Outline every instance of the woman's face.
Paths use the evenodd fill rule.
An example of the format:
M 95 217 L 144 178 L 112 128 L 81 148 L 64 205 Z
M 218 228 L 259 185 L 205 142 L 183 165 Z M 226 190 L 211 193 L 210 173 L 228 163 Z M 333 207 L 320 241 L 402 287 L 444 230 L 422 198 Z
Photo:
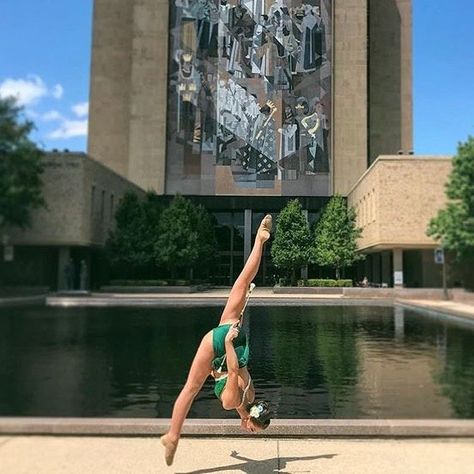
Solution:
M 246 421 L 246 427 L 247 431 L 255 433 L 258 432 L 263 431 L 263 428 L 255 424 L 251 418 L 248 418 Z

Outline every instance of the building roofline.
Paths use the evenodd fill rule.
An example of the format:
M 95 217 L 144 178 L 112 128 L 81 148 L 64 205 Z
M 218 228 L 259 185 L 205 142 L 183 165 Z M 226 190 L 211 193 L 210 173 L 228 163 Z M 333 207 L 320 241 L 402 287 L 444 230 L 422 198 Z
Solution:
M 382 162 L 393 161 L 399 161 L 415 163 L 421 161 L 451 161 L 454 157 L 450 155 L 379 155 L 376 159 L 370 166 L 359 178 L 353 186 L 352 186 L 347 194 L 348 197 L 365 178 L 369 174 L 374 170 L 378 163 Z
M 50 151 L 46 151 L 44 157 L 44 158 L 51 157 L 57 157 L 62 159 L 67 158 L 81 158 L 87 160 L 91 162 L 95 165 L 101 168 L 127 184 L 132 186 L 142 193 L 146 193 L 146 191 L 135 183 L 134 183 L 99 161 L 93 158 L 85 152 L 66 152 L 60 151 L 56 152 Z

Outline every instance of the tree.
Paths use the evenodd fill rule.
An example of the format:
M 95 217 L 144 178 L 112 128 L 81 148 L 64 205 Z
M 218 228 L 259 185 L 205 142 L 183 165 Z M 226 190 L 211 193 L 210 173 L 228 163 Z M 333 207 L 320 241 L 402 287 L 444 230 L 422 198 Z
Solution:
M 141 199 L 134 192 L 129 192 L 124 195 L 119 204 L 115 217 L 116 222 L 115 229 L 110 232 L 106 247 L 108 256 L 113 266 L 117 267 L 128 276 L 139 274 L 141 275 L 149 269 L 155 267 L 154 250 L 155 244 L 158 237 L 158 229 L 161 209 L 155 201 L 153 193 L 148 193 L 145 199 Z
M 186 270 L 189 277 L 191 277 L 192 269 L 199 260 L 201 254 L 200 243 L 201 245 L 197 222 L 196 209 L 191 201 L 178 194 L 175 197 L 168 208 L 163 211 L 158 230 L 158 238 L 154 247 L 154 255 L 157 262 L 167 267 L 174 279 L 177 270 Z
M 345 200 L 341 196 L 335 195 L 327 204 L 320 219 L 315 227 L 312 255 L 312 260 L 318 265 L 331 267 L 335 269 L 337 279 L 340 278 L 341 269 L 351 265 L 364 257 L 361 255 L 357 254 L 357 240 L 361 234 L 361 229 L 356 227 L 355 222 L 356 215 L 353 208 L 348 208 Z
M 446 188 L 446 194 L 449 201 L 444 209 L 440 209 L 437 216 L 430 221 L 426 234 L 441 242 L 442 246 L 447 250 L 453 251 L 456 255 L 458 260 L 464 257 L 471 259 L 474 255 L 474 137 L 470 136 L 466 142 L 458 145 L 457 155 L 453 159 L 453 167 Z
M 280 213 L 276 220 L 276 226 L 275 237 L 272 246 L 271 253 L 273 262 L 276 267 L 285 270 L 291 277 L 291 281 L 292 285 L 296 284 L 296 271 L 308 263 L 310 248 L 310 232 L 308 223 L 298 199 L 290 200 Z
M 33 122 L 23 119 L 22 115 L 23 109 L 16 105 L 15 99 L 11 98 L 4 99 L 0 98 L 0 225 L 7 224 L 25 228 L 30 222 L 32 209 L 44 207 L 45 203 L 42 194 L 42 184 L 40 176 L 43 171 L 41 160 L 43 152 L 29 139 L 29 135 L 34 128 Z
M 208 267 L 215 255 L 217 244 L 215 232 L 215 224 L 211 215 L 201 204 L 195 208 L 194 215 L 194 221 L 193 225 L 197 231 L 198 235 L 198 255 L 197 264 L 202 267 Z

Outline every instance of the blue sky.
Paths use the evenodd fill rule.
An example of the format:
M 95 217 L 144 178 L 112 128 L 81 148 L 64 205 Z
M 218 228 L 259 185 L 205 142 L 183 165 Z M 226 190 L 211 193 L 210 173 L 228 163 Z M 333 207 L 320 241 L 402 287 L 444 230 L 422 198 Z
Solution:
M 26 109 L 38 128 L 33 137 L 47 149 L 55 148 L 82 151 L 86 150 L 87 107 L 89 88 L 90 54 L 93 0 L 0 0 L 0 92 L 21 90 Z M 452 0 L 446 3 L 439 0 L 413 0 L 414 110 L 414 149 L 417 154 L 454 154 L 458 141 L 466 139 L 469 134 L 474 135 L 474 61 L 473 34 L 474 0 Z

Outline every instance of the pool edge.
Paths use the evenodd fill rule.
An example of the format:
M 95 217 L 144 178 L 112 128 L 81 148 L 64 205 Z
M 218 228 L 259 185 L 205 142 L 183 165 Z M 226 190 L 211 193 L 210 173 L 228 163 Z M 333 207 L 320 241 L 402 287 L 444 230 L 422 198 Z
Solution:
M 316 420 L 298 419 L 281 419 L 273 421 L 270 427 L 262 435 L 266 437 L 307 437 L 311 438 L 326 437 L 387 437 L 391 438 L 402 437 L 474 437 L 474 420 L 466 419 L 423 419 L 419 420 L 407 419 L 346 419 L 320 419 Z M 170 419 L 96 418 L 51 418 L 29 417 L 1 417 L 0 422 L 0 435 L 44 435 L 77 436 L 89 435 L 98 436 L 157 436 L 163 434 L 169 427 Z M 239 420 L 219 419 L 191 419 L 186 421 L 183 430 L 183 436 L 196 437 L 214 436 L 249 437 L 248 433 L 241 431 Z

